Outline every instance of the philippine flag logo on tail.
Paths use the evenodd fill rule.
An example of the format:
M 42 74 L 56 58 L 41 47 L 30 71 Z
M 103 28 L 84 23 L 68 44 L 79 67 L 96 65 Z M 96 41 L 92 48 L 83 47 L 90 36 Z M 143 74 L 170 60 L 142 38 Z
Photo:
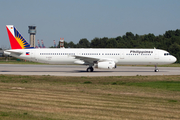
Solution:
M 30 52 L 26 52 L 26 55 L 30 55 Z

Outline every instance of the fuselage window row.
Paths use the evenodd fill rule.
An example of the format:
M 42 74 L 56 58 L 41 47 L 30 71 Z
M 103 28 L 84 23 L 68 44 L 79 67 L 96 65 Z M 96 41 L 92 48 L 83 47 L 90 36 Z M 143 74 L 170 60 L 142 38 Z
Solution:
M 121 55 L 118 53 L 82 53 L 82 55 Z M 75 53 L 40 53 L 40 55 L 75 55 Z
M 82 53 L 82 55 L 121 55 L 118 53 Z M 75 53 L 40 53 L 40 55 L 75 55 Z M 148 56 L 152 54 L 131 54 L 127 53 L 126 55 L 129 55 L 127 56 L 132 55 L 148 55 Z M 169 53 L 166 53 L 164 54 L 165 56 L 170 55 Z
M 75 55 L 75 53 L 40 53 L 40 55 Z
M 82 55 L 119 55 L 119 53 L 82 53 Z
M 118 53 L 105 53 L 99 54 L 101 53 L 97 54 L 99 53 L 82 53 L 82 55 L 121 55 Z M 40 53 L 40 55 L 75 55 L 75 53 Z M 125 54 L 128 55 L 152 55 L 150 54 Z M 164 54 L 165 56 L 170 55 L 169 53 L 166 53 Z

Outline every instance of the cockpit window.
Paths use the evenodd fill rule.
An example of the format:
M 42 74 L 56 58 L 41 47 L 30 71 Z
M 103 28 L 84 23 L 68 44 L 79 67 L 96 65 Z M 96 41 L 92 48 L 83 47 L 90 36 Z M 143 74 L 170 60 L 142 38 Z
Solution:
M 164 53 L 164 56 L 172 55 L 170 53 Z

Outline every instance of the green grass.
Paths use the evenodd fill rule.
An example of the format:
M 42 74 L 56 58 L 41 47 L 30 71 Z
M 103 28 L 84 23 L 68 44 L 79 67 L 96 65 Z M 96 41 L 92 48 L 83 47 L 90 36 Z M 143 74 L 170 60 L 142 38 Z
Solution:
M 180 91 L 180 81 L 158 81 L 144 82 L 126 82 L 116 81 L 118 82 L 113 82 L 112 85 L 122 85 L 131 86 L 144 87 L 148 87 L 156 89 L 161 89 L 175 91 Z
M 58 77 L 47 75 L 49 76 L 30 76 L 12 75 L 0 75 L 0 82 L 5 83 L 38 83 L 65 84 L 85 84 L 104 85 L 111 85 L 130 86 L 145 87 L 149 87 L 155 89 L 161 89 L 175 91 L 180 91 L 180 76 L 138 76 L 133 77 L 123 76 L 119 76 L 101 77 Z M 54 79 L 51 79 L 52 78 Z
M 0 75 L 0 120 L 22 120 L 26 119 L 31 120 L 90 120 L 116 120 L 133 119 L 137 120 L 146 119 L 156 120 L 158 119 L 169 120 L 173 120 L 180 119 L 180 87 L 180 76 L 131 76 L 127 77 L 125 76 L 121 76 L 113 77 L 115 76 L 105 77 L 69 77 L 47 76 L 32 76 L 10 75 Z
M 90 81 L 85 81 L 84 84 L 92 84 L 92 82 Z

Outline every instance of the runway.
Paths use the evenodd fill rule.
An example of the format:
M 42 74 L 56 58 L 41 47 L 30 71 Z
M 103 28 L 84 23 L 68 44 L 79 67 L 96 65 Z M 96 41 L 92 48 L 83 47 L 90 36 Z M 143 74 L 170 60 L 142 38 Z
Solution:
M 117 68 L 115 69 L 110 70 L 106 69 L 94 69 L 94 72 L 86 72 L 86 68 L 89 66 L 73 65 L 28 65 L 10 64 L 0 64 L 0 74 L 4 74 L 21 75 L 42 75 L 61 76 L 135 76 L 140 75 L 144 76 L 153 75 L 180 75 L 180 68 L 178 67 L 158 67 L 159 71 L 160 72 L 154 72 L 154 67 L 146 67 L 128 66 L 117 66 Z

